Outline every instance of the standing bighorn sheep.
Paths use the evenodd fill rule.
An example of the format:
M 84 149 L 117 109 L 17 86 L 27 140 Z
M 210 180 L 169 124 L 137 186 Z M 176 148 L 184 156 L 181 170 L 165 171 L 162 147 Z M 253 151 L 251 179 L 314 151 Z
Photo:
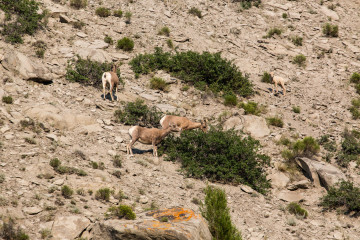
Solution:
M 131 138 L 130 142 L 127 146 L 127 154 L 131 153 L 129 154 L 133 157 L 132 146 L 135 142 L 139 140 L 141 143 L 146 144 L 152 144 L 153 148 L 153 154 L 156 158 L 158 156 L 157 151 L 157 144 L 159 144 L 170 132 L 175 131 L 179 131 L 177 127 L 173 124 L 171 123 L 169 128 L 165 129 L 150 128 L 146 128 L 138 126 L 134 126 L 129 129 L 129 134 Z
M 113 89 L 115 86 L 116 94 L 117 97 L 118 86 L 119 84 L 119 79 L 116 72 L 117 71 L 115 63 L 112 67 L 112 71 L 108 72 L 104 72 L 102 76 L 103 92 L 103 98 L 105 101 L 105 94 L 106 84 L 109 83 L 110 87 L 110 93 L 112 101 L 114 101 L 113 94 Z M 118 98 L 117 99 L 118 101 Z
M 286 94 L 285 81 L 282 77 L 276 76 L 274 76 L 274 72 L 271 72 L 270 75 L 271 79 L 274 84 L 274 87 L 272 90 L 272 93 L 274 93 L 274 88 L 277 93 L 277 85 L 280 84 L 283 90 L 283 95 L 285 96 Z
M 165 115 L 160 121 L 160 123 L 163 129 L 166 129 L 170 127 L 170 123 L 174 123 L 179 129 L 180 133 L 181 132 L 188 129 L 189 130 L 197 128 L 201 129 L 204 132 L 208 131 L 207 130 L 207 119 L 205 118 L 199 123 L 190 121 L 188 118 L 184 117 L 169 115 Z

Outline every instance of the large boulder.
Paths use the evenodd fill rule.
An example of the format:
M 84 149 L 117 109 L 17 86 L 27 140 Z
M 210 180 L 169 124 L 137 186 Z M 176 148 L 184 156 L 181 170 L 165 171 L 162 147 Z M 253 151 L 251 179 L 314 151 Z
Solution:
M 333 20 L 337 20 L 335 21 L 339 20 L 339 15 L 334 11 L 325 6 L 322 6 L 321 9 L 322 13 L 328 17 L 329 17 Z
M 112 60 L 112 59 L 109 54 L 107 54 L 104 50 L 100 49 L 96 49 L 92 48 L 88 47 L 90 48 L 81 48 L 77 51 L 77 55 L 84 59 L 88 59 L 102 63 L 107 62 L 111 62 Z
M 345 180 L 347 179 L 344 173 L 339 169 L 330 164 L 325 162 L 321 162 L 307 158 L 299 158 L 296 160 L 298 165 L 303 169 L 306 174 L 306 178 L 307 177 L 313 182 L 315 186 L 324 186 L 327 190 L 328 188 L 333 186 L 338 182 L 343 179 Z
M 51 233 L 52 233 L 52 239 L 57 240 L 71 240 L 76 238 L 80 236 L 83 231 L 90 225 L 90 220 L 87 218 L 82 216 L 74 215 L 72 216 L 60 216 L 56 217 L 56 218 L 53 225 Z
M 234 129 L 235 130 L 242 130 L 243 128 L 243 121 L 240 117 L 234 116 L 232 117 L 231 117 L 224 122 L 223 127 L 224 130 Z
M 113 219 L 102 222 L 95 225 L 92 231 L 92 239 L 97 240 L 135 240 L 139 239 L 148 240 L 156 239 L 167 240 L 211 240 L 212 238 L 211 234 L 205 221 L 200 215 L 196 214 L 192 210 L 181 208 L 170 208 L 172 209 L 159 210 L 143 213 L 138 215 L 136 220 L 123 220 Z M 162 220 L 166 217 L 167 221 Z
M 244 123 L 244 131 L 250 134 L 252 137 L 257 138 L 261 138 L 266 136 L 270 134 L 270 131 L 264 118 L 252 115 L 245 115 L 244 117 L 243 115 Z
M 52 83 L 53 77 L 48 68 L 45 67 L 39 60 L 31 59 L 23 54 L 17 51 L 13 50 L 8 50 L 5 54 L 3 59 L 1 63 L 5 69 L 14 73 L 18 73 L 23 79 L 28 80 L 32 80 L 37 82 L 46 83 Z

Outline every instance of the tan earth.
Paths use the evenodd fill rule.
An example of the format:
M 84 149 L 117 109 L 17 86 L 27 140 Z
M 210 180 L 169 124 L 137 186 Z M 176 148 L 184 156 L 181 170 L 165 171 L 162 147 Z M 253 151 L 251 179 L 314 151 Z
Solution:
M 344 128 L 357 129 L 360 121 L 354 120 L 348 109 L 357 94 L 349 79 L 352 73 L 360 70 L 360 1 L 352 0 L 313 1 L 262 0 L 261 6 L 242 11 L 237 1 L 213 0 L 181 1 L 173 0 L 97 1 L 89 0 L 87 8 L 78 10 L 71 8 L 68 1 L 40 0 L 42 8 L 51 11 L 48 26 L 34 35 L 24 37 L 24 44 L 16 45 L 6 44 L 2 35 L 0 43 L 0 97 L 12 95 L 14 104 L 0 103 L 0 173 L 6 178 L 0 185 L 0 216 L 12 216 L 20 227 L 33 239 L 41 239 L 41 232 L 45 229 L 51 231 L 53 239 L 95 238 L 91 231 L 106 223 L 106 210 L 120 201 L 112 196 L 109 203 L 95 200 L 94 194 L 99 188 L 106 187 L 123 192 L 126 197 L 121 203 L 133 206 L 136 214 L 144 214 L 145 210 L 155 205 L 161 209 L 180 207 L 191 209 L 199 215 L 199 207 L 194 199 L 204 200 L 203 188 L 209 183 L 225 190 L 233 222 L 242 233 L 243 239 L 304 239 L 308 240 L 331 239 L 360 239 L 360 219 L 323 210 L 318 204 L 327 191 L 319 183 L 319 178 L 324 175 L 330 185 L 342 175 L 360 185 L 359 170 L 354 162 L 347 168 L 340 168 L 332 157 L 331 164 L 319 164 L 309 171 L 317 180 L 312 183 L 303 175 L 293 176 L 286 172 L 281 172 L 277 167 L 285 160 L 280 156 L 284 147 L 275 143 L 283 136 L 312 136 L 316 139 L 327 133 L 340 145 Z M 177 112 L 197 121 L 207 117 L 213 125 L 223 122 L 225 128 L 242 129 L 261 141 L 263 152 L 271 157 L 271 166 L 266 170 L 273 184 L 270 194 L 264 196 L 247 187 L 212 183 L 185 177 L 179 172 L 180 164 L 153 158 L 150 146 L 136 143 L 134 147 L 144 151 L 132 158 L 126 157 L 126 145 L 130 140 L 127 131 L 130 127 L 115 123 L 113 114 L 121 105 L 120 101 L 133 101 L 137 98 L 143 98 L 149 106 L 156 105 L 163 111 Z M 157 73 L 172 83 L 168 93 L 149 89 L 150 74 L 136 80 L 128 62 L 139 53 L 152 52 L 156 45 L 169 52 L 166 39 L 172 39 L 178 51 L 192 50 L 197 51 L 221 52 L 222 57 L 233 61 L 241 71 L 248 73 L 257 93 L 249 99 L 265 106 L 267 112 L 258 117 L 244 114 L 242 109 L 223 106 L 223 99 L 211 96 L 204 99 L 201 92 L 192 87 L 187 91 L 180 90 L 184 83 L 162 72 Z M 121 76 L 126 85 L 118 93 L 119 103 L 101 99 L 102 90 L 70 82 L 65 79 L 67 62 L 77 54 L 94 60 L 121 62 Z M 286 79 L 287 96 L 271 94 L 272 85 L 260 81 L 264 71 L 271 72 Z M 110 17 L 102 18 L 95 15 L 95 9 L 100 6 L 132 12 L 131 24 L 125 24 L 125 18 Z M 133 52 L 124 52 L 102 41 L 107 34 L 115 40 L 128 36 L 135 40 Z M 48 163 L 54 158 L 60 159 L 64 165 L 84 170 L 87 176 L 57 174 Z M 284 210 L 289 201 L 300 201 L 309 214 L 307 219 L 297 218 Z M 21 128 L 19 121 L 30 118 L 45 125 L 45 130 L 35 131 Z M 322 25 L 327 22 L 339 25 L 339 37 L 329 38 L 322 34 Z M 37 40 L 44 40 L 48 47 L 44 59 L 38 59 L 32 46 Z M 264 118 L 280 115 L 284 122 L 284 128 L 268 126 Z M 65 184 L 76 191 L 70 200 L 61 196 L 60 189 Z M 282 28 L 283 34 L 264 40 L 267 30 L 273 27 Z M 306 56 L 306 67 L 300 67 L 292 62 L 293 57 L 301 53 Z M 202 10 L 203 19 L 187 13 L 192 6 Z M 296 35 L 304 37 L 303 46 L 295 46 L 290 38 Z M 170 37 L 156 35 L 164 25 L 171 29 Z M 122 168 L 113 167 L 113 155 L 121 155 Z M 73 28 L 70 22 L 82 20 L 86 25 L 80 30 Z M 92 169 L 91 161 L 104 163 L 104 169 Z M 316 159 L 324 163 L 325 152 L 322 148 Z M 292 106 L 300 106 L 301 114 L 294 114 Z M 24 138 L 34 138 L 36 144 L 29 144 Z M 122 173 L 119 179 L 112 174 L 117 169 Z M 337 6 L 333 11 L 327 7 L 333 4 Z

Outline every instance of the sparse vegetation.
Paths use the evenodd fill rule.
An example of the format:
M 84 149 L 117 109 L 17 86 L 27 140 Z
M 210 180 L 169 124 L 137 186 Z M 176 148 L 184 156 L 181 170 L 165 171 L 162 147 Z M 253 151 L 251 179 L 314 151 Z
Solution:
M 15 228 L 15 221 L 13 218 L 9 218 L 7 221 L 5 220 L 0 228 L 0 235 L 1 239 L 8 240 L 28 240 L 29 238 L 29 236 L 19 227 Z
M 352 182 L 344 180 L 340 182 L 335 186 L 330 188 L 327 193 L 321 200 L 321 204 L 324 208 L 328 210 L 332 210 L 340 208 L 340 209 L 344 209 L 346 214 L 352 213 L 357 214 L 360 212 L 360 188 L 355 186 Z
M 282 18 L 287 19 L 288 18 L 288 14 L 287 13 L 283 13 L 282 16 Z
M 270 125 L 282 128 L 284 124 L 282 119 L 276 116 L 275 117 L 271 117 L 267 118 L 266 119 L 269 125 Z
M 70 6 L 71 6 L 77 9 L 84 8 L 87 6 L 87 0 L 70 0 Z
M 296 202 L 292 202 L 288 204 L 287 209 L 289 212 L 295 215 L 300 216 L 304 218 L 307 218 L 308 214 L 308 212 L 304 209 L 297 203 Z
M 294 45 L 298 46 L 302 46 L 303 38 L 298 36 L 293 36 L 291 39 Z
M 174 47 L 173 41 L 171 39 L 167 39 L 166 41 L 167 45 L 170 49 L 173 49 Z
M 8 104 L 12 104 L 13 103 L 13 99 L 12 96 L 3 96 L 2 98 L 2 102 Z
M 266 35 L 262 38 L 270 38 L 274 36 L 275 35 L 276 35 L 280 36 L 282 32 L 282 30 L 278 28 L 274 27 L 276 28 L 272 28 L 268 30 L 267 35 Z
M 62 196 L 64 196 L 66 198 L 71 198 L 71 196 L 72 196 L 74 192 L 69 186 L 65 185 L 61 188 L 61 192 Z
M 125 13 L 125 20 L 126 24 L 130 24 L 131 22 L 132 13 L 128 11 L 128 12 Z
M 168 85 L 162 78 L 154 77 L 151 79 L 150 80 L 150 87 L 151 89 L 155 89 L 163 91 L 168 91 Z
M 187 12 L 190 14 L 199 17 L 197 18 L 202 18 L 202 14 L 200 10 L 198 8 L 194 7 L 193 7 Z
M 43 228 L 40 232 L 41 235 L 41 239 L 49 239 L 51 236 L 51 230 L 46 228 L 44 230 Z
M 205 90 L 205 86 L 208 85 L 210 90 L 214 92 L 218 92 L 222 91 L 226 94 L 232 92 L 245 97 L 253 94 L 252 85 L 247 76 L 244 76 L 232 62 L 221 58 L 220 53 L 213 54 L 208 52 L 204 52 L 201 54 L 191 51 L 183 52 L 177 52 L 174 54 L 163 52 L 162 48 L 155 48 L 155 53 L 151 54 L 140 54 L 131 60 L 130 64 L 135 74 L 147 74 L 156 70 L 164 70 L 170 73 L 174 76 L 183 80 L 188 83 L 192 84 L 201 90 Z
M 47 47 L 45 42 L 41 40 L 36 41 L 33 45 L 33 46 L 35 49 L 35 53 L 38 58 L 44 58 L 44 55 Z
M 117 41 L 116 49 L 117 47 L 117 49 L 121 49 L 125 51 L 132 51 L 134 47 L 134 41 L 132 39 L 125 37 Z
M 109 208 L 108 210 L 110 213 L 110 215 L 115 216 L 119 218 L 124 218 L 128 220 L 134 220 L 136 219 L 136 215 L 133 211 L 131 207 L 126 205 L 121 205 L 117 207 L 114 206 Z
M 327 24 L 323 25 L 322 30 L 323 28 L 323 34 L 324 34 L 328 37 L 338 37 L 338 25 L 333 25 L 329 23 L 325 23 Z
M 318 143 L 313 137 L 309 136 L 301 140 L 296 141 L 296 142 L 289 145 L 289 149 L 282 151 L 282 157 L 288 161 L 287 163 L 290 165 L 293 163 L 295 158 L 298 157 L 306 157 L 310 158 L 318 153 L 320 149 L 320 147 Z
M 120 155 L 115 155 L 113 159 L 113 163 L 114 167 L 122 168 L 120 167 L 122 167 L 122 159 Z
M 50 162 L 50 166 L 54 168 L 56 168 L 60 166 L 61 165 L 61 161 L 57 158 L 53 158 L 55 159 L 51 159 Z
M 299 114 L 300 112 L 301 111 L 299 106 L 293 106 L 292 110 L 294 111 L 292 112 Z
M 263 74 L 262 79 L 261 77 L 261 82 L 270 83 L 271 84 L 272 83 L 272 79 L 269 73 L 265 71 Z
M 227 106 L 236 106 L 237 104 L 237 99 L 236 95 L 229 93 L 231 94 L 228 94 L 224 95 L 224 105 Z
M 143 100 L 139 99 L 138 99 L 134 102 L 128 102 L 123 108 L 123 110 L 116 110 L 114 114 L 116 119 L 116 122 L 118 122 L 122 123 L 126 125 L 136 125 L 152 127 L 160 127 L 159 122 L 162 116 L 162 112 L 158 110 L 155 106 L 150 108 L 145 104 Z
M 27 143 L 35 145 L 36 143 L 35 139 L 34 138 L 30 138 L 28 137 L 24 139 L 26 143 Z
M 167 156 L 165 160 L 178 161 L 182 164 L 182 170 L 186 176 L 197 178 L 205 178 L 211 181 L 239 184 L 240 183 L 248 185 L 262 193 L 266 193 L 267 189 L 270 185 L 266 178 L 263 168 L 269 161 L 269 157 L 258 153 L 260 146 L 260 142 L 250 137 L 239 137 L 235 130 L 222 131 L 218 129 L 212 128 L 206 133 L 199 131 L 183 131 L 179 137 L 170 136 L 165 139 L 158 152 L 166 152 Z
M 298 54 L 300 55 L 296 55 L 293 59 L 293 62 L 298 65 L 304 67 L 306 64 L 306 56 L 302 55 L 304 54 Z
M 166 26 L 163 27 L 159 30 L 158 35 L 163 35 L 169 37 L 170 35 L 170 29 Z
M 246 103 L 241 102 L 239 105 L 239 106 L 245 110 L 245 114 L 248 115 L 255 115 L 259 116 L 265 110 L 264 106 L 259 106 L 258 103 L 250 101 Z
M 123 16 L 123 11 L 120 9 L 116 10 L 114 10 L 113 14 L 115 17 L 119 17 L 119 18 Z
M 71 23 L 74 28 L 77 29 L 81 30 L 83 26 L 84 28 L 85 24 L 85 23 L 81 21 L 75 21 Z
M 105 18 L 103 17 L 107 17 L 111 15 L 111 13 L 109 9 L 104 7 L 100 7 L 96 9 L 95 14 L 99 16 Z
M 105 36 L 104 38 L 104 42 L 110 44 L 111 46 L 114 42 L 113 39 L 109 36 Z
M 207 186 L 205 189 L 205 203 L 201 204 L 200 211 L 204 218 L 208 221 L 209 225 L 209 229 L 214 239 L 229 240 L 242 240 L 241 234 L 236 228 L 232 222 L 229 210 L 227 203 L 226 195 L 224 191 L 218 188 Z
M 112 63 L 102 63 L 90 60 L 91 59 L 83 59 L 77 55 L 77 58 L 69 61 L 66 70 L 66 79 L 72 82 L 78 82 L 84 85 L 89 85 L 98 88 L 102 88 L 102 75 L 103 73 L 111 70 Z M 117 74 L 119 78 L 119 85 L 124 84 L 124 83 L 120 75 L 120 71 L 118 67 Z
M 350 82 L 353 83 L 360 84 L 360 74 L 356 72 L 354 72 L 350 78 Z
M 5 180 L 5 175 L 4 174 L 0 174 L 0 183 L 3 183 Z
M 360 118 L 360 110 L 359 112 L 360 104 L 360 98 L 356 99 L 353 99 L 351 102 L 352 106 L 349 108 L 349 112 L 350 111 L 352 115 L 355 120 Z
M 355 130 L 350 131 L 346 129 L 345 130 L 343 136 L 344 138 L 341 144 L 341 150 L 336 160 L 338 164 L 342 167 L 347 167 L 351 161 L 357 161 L 359 160 L 360 148 L 360 132 L 359 132 Z
M 60 174 L 76 174 L 79 176 L 85 176 L 88 174 L 83 170 L 72 167 L 65 166 L 61 165 L 61 161 L 57 158 L 55 158 L 50 160 L 50 166 L 52 166 L 55 171 Z
M 108 188 L 102 188 L 98 190 L 97 191 L 95 194 L 95 199 L 100 200 L 109 201 L 110 199 L 110 195 L 114 192 Z

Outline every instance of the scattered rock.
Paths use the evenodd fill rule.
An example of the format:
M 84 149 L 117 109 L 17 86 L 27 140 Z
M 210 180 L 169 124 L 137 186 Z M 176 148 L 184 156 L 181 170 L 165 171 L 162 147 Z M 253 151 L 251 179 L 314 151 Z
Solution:
M 45 136 L 51 140 L 56 141 L 58 140 L 58 137 L 54 134 L 48 134 Z
M 243 128 L 243 122 L 241 118 L 239 117 L 234 116 L 232 117 L 231 117 L 225 121 L 223 125 L 223 129 L 226 130 L 232 129 L 237 130 L 235 131 L 242 130 Z
M 301 194 L 297 192 L 284 190 L 279 193 L 278 193 L 277 197 L 281 200 L 288 202 L 298 202 L 304 199 L 302 195 L 303 194 Z
M 288 184 L 290 182 L 290 178 L 288 176 L 281 172 L 278 172 L 268 175 L 268 180 L 271 180 L 271 185 L 280 189 L 285 188 Z
M 111 62 L 112 59 L 111 58 L 106 52 L 100 49 L 84 48 L 80 48 L 77 52 L 77 53 L 81 58 L 85 59 L 89 58 L 90 60 L 95 61 L 102 63 L 107 62 Z
M 71 21 L 71 19 L 65 15 L 60 13 L 59 15 L 59 19 L 61 23 L 70 23 Z
M 148 203 L 148 198 L 146 196 L 142 195 L 141 197 L 140 195 L 140 201 L 139 199 L 140 203 L 144 204 Z
M 247 193 L 251 194 L 255 192 L 252 188 L 246 185 L 241 185 L 240 188 L 241 190 Z
M 338 14 L 334 11 L 330 9 L 326 6 L 321 6 L 321 10 L 323 13 L 324 14 L 328 17 L 329 17 L 333 20 L 337 20 L 335 21 L 339 20 L 339 18 Z
M 289 190 L 293 191 L 299 189 L 306 189 L 310 188 L 311 183 L 310 182 L 309 180 L 303 180 L 295 182 L 294 182 L 290 184 L 287 188 Z
M 71 240 L 76 238 L 79 237 L 82 232 L 90 225 L 90 221 L 88 218 L 76 215 L 72 215 L 74 216 L 58 216 L 56 217 L 52 228 L 52 233 L 51 231 L 54 240 Z
M 31 215 L 35 215 L 41 212 L 42 210 L 42 208 L 38 207 L 27 207 L 23 209 L 24 213 Z
M 252 137 L 257 138 L 261 138 L 266 136 L 270 134 L 270 131 L 264 118 L 252 115 L 245 115 L 244 117 L 243 115 L 244 123 L 244 131 L 250 134 Z

